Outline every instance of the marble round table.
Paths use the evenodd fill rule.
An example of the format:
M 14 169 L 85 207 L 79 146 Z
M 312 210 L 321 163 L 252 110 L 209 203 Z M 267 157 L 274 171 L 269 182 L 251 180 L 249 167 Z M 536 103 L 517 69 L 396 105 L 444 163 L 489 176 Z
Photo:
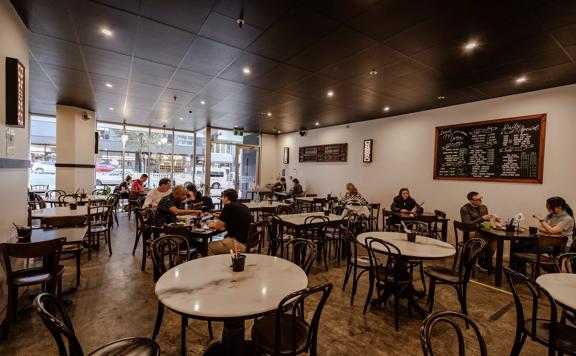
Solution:
M 76 210 L 72 210 L 68 207 L 57 207 L 40 209 L 31 211 L 31 217 L 39 219 L 50 217 L 61 217 L 80 216 L 84 216 L 88 214 L 87 210 L 87 206 L 78 206 Z
M 561 305 L 566 308 L 576 311 L 576 274 L 570 273 L 550 273 L 539 276 L 536 281 L 542 288 L 546 289 L 555 300 Z
M 403 257 L 421 259 L 439 259 L 453 256 L 456 252 L 455 248 L 451 245 L 443 241 L 423 236 L 417 236 L 415 242 L 409 242 L 405 233 L 380 231 L 359 234 L 357 237 L 357 241 L 364 246 L 366 246 L 365 241 L 368 237 L 377 238 L 395 245 L 400 251 Z
M 408 242 L 406 233 L 379 231 L 359 234 L 356 239 L 361 245 L 366 246 L 366 240 L 368 237 L 377 238 L 390 243 L 396 246 L 400 252 L 402 258 L 398 259 L 399 268 L 404 271 L 398 274 L 407 277 L 406 281 L 409 285 L 403 297 L 407 298 L 408 306 L 414 308 L 423 318 L 427 315 L 426 311 L 421 307 L 415 299 L 415 297 L 422 297 L 425 295 L 424 291 L 417 291 L 412 283 L 412 275 L 408 271 L 411 267 L 410 260 L 439 259 L 453 256 L 456 252 L 455 248 L 451 245 L 440 240 L 418 235 L 415 242 Z M 380 297 L 372 301 L 372 305 L 375 306 L 385 302 L 388 294 L 385 291 Z M 383 253 L 388 253 L 388 250 L 377 248 L 381 245 L 375 244 L 374 249 Z
M 224 328 L 221 342 L 214 344 L 207 350 L 206 355 L 241 355 L 247 352 L 244 336 L 244 320 L 265 314 L 276 309 L 280 301 L 289 294 L 307 287 L 308 281 L 306 274 L 300 267 L 289 261 L 273 256 L 254 254 L 246 254 L 245 270 L 241 272 L 232 272 L 230 255 L 219 255 L 200 258 L 179 265 L 164 273 L 156 283 L 155 291 L 159 300 L 163 305 L 180 314 L 202 320 L 224 321 Z M 181 336 L 181 352 L 186 353 L 185 337 Z M 181 332 L 185 335 L 184 325 Z

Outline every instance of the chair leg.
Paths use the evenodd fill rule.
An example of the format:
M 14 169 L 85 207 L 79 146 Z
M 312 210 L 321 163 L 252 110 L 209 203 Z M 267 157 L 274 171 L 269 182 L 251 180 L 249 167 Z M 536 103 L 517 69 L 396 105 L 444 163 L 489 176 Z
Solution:
M 342 288 L 343 292 L 344 291 L 351 273 L 352 269 L 353 268 L 351 264 L 348 264 L 346 268 L 345 276 Z
M 371 299 L 373 291 L 375 281 L 371 271 L 370 274 L 369 284 L 369 288 L 363 311 L 363 314 L 366 314 L 367 309 Z
M 89 232 L 88 235 L 88 259 L 91 260 L 92 241 L 92 233 Z
M 76 254 L 76 286 L 79 286 L 81 277 L 81 251 L 78 251 Z
M 106 234 L 106 238 L 109 250 L 109 256 L 113 255 L 112 254 L 111 238 L 111 234 L 109 229 L 105 234 Z
M 160 329 L 163 317 L 164 310 L 164 306 L 163 304 L 159 302 L 158 304 L 157 313 L 155 324 L 152 336 L 153 341 L 154 340 L 158 334 Z
M 395 323 L 395 331 L 398 332 L 399 330 L 399 302 L 400 296 L 398 295 L 394 295 L 394 305 Z
M 8 336 L 10 324 L 12 321 L 16 319 L 17 309 L 17 302 L 18 288 L 9 286 L 8 289 L 8 302 L 6 310 L 6 315 L 4 320 L 0 328 L 0 340 L 6 340 Z
M 424 272 L 423 263 L 421 260 L 420 267 L 420 275 L 423 287 L 424 295 L 426 292 L 426 284 Z
M 526 334 L 521 332 L 519 329 L 517 329 L 513 346 L 512 350 L 510 354 L 512 356 L 517 356 L 519 355 L 524 343 L 526 338 Z
M 429 313 L 431 314 L 433 310 L 435 293 L 435 289 L 436 283 L 435 278 L 430 278 L 430 285 L 427 303 L 429 304 Z
M 456 242 L 456 252 L 453 263 L 452 269 L 455 270 L 457 261 L 458 261 L 459 255 L 459 249 L 460 249 L 458 245 L 458 242 Z
M 133 248 L 132 254 L 134 257 L 135 253 L 140 237 L 141 233 L 142 232 L 137 230 L 136 234 L 135 241 Z
M 146 241 L 144 238 L 144 236 L 142 236 L 142 256 L 141 267 L 141 271 L 145 271 L 146 263 L 147 252 L 146 249 Z

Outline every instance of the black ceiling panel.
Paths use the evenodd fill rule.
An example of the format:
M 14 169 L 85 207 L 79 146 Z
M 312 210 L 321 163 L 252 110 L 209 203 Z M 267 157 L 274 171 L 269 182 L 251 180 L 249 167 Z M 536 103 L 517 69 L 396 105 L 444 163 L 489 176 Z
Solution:
M 286 0 L 52 0 L 11 0 L 30 31 L 30 110 L 37 113 L 54 114 L 56 104 L 76 105 L 97 110 L 97 118 L 121 122 L 124 118 L 130 123 L 173 126 L 183 129 L 197 129 L 209 124 L 227 128 L 242 126 L 247 130 L 273 132 L 274 128 L 286 132 L 300 129 L 354 122 L 458 104 L 568 84 L 576 83 L 576 2 L 571 0 L 512 0 L 506 1 L 416 0 L 410 1 L 376 0 L 326 0 L 308 1 Z M 471 40 L 478 41 L 475 51 L 464 51 L 464 45 Z M 240 29 L 236 22 L 242 8 L 246 24 Z M 528 81 L 519 84 L 514 81 L 522 74 Z M 103 27 L 111 31 L 111 37 L 101 33 Z
M 141 19 L 139 24 L 134 56 L 168 65 L 175 66 L 179 63 L 194 39 L 195 35 L 191 33 L 171 27 L 146 19 Z
M 197 37 L 194 41 L 190 50 L 186 57 L 185 57 L 181 67 L 192 71 L 212 76 L 217 75 L 242 53 L 239 49 L 211 40 L 199 37 Z

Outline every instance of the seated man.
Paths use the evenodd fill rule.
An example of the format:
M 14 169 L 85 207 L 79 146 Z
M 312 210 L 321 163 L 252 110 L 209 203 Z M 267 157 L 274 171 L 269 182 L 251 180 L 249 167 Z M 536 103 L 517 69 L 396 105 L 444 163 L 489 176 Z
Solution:
M 143 204 L 143 208 L 156 207 L 162 198 L 163 198 L 171 193 L 171 182 L 169 178 L 162 178 L 159 182 L 159 186 L 149 191 Z
M 200 215 L 202 211 L 194 210 L 184 209 L 187 189 L 182 186 L 176 186 L 172 191 L 172 193 L 162 198 L 158 204 L 156 212 L 155 221 L 155 226 L 162 226 L 166 224 L 177 222 L 176 215 Z
M 230 250 L 234 248 L 234 240 L 238 241 L 238 247 L 240 252 L 245 252 L 249 227 L 253 220 L 250 211 L 246 205 L 237 202 L 238 198 L 238 193 L 233 189 L 226 189 L 222 194 L 222 199 L 224 206 L 217 221 L 215 226 L 217 231 L 228 231 L 226 236 L 223 240 L 211 242 L 208 246 L 208 255 L 228 254 Z
M 487 206 L 482 204 L 483 197 L 477 192 L 471 192 L 467 194 L 468 203 L 460 208 L 461 222 L 471 224 L 479 224 L 485 221 L 489 221 L 495 216 L 488 213 L 488 209 Z M 497 240 L 486 240 L 486 242 L 490 247 L 490 252 L 485 254 L 485 256 L 480 257 L 478 264 L 481 270 L 488 271 L 490 267 L 492 255 L 497 246 Z M 469 236 L 467 236 L 464 237 L 465 241 Z
M 148 178 L 147 174 L 142 174 L 139 179 L 132 180 L 130 191 L 130 199 L 137 199 L 141 193 L 143 193 L 147 191 L 147 190 L 144 186 Z

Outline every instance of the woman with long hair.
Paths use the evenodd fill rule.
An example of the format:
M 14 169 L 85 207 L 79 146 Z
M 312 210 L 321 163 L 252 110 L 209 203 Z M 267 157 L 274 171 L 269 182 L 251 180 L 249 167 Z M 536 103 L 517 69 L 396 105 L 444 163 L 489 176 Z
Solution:
M 417 213 L 420 207 L 414 199 L 410 195 L 408 188 L 401 188 L 398 195 L 393 199 L 391 206 L 391 211 L 399 213 Z

